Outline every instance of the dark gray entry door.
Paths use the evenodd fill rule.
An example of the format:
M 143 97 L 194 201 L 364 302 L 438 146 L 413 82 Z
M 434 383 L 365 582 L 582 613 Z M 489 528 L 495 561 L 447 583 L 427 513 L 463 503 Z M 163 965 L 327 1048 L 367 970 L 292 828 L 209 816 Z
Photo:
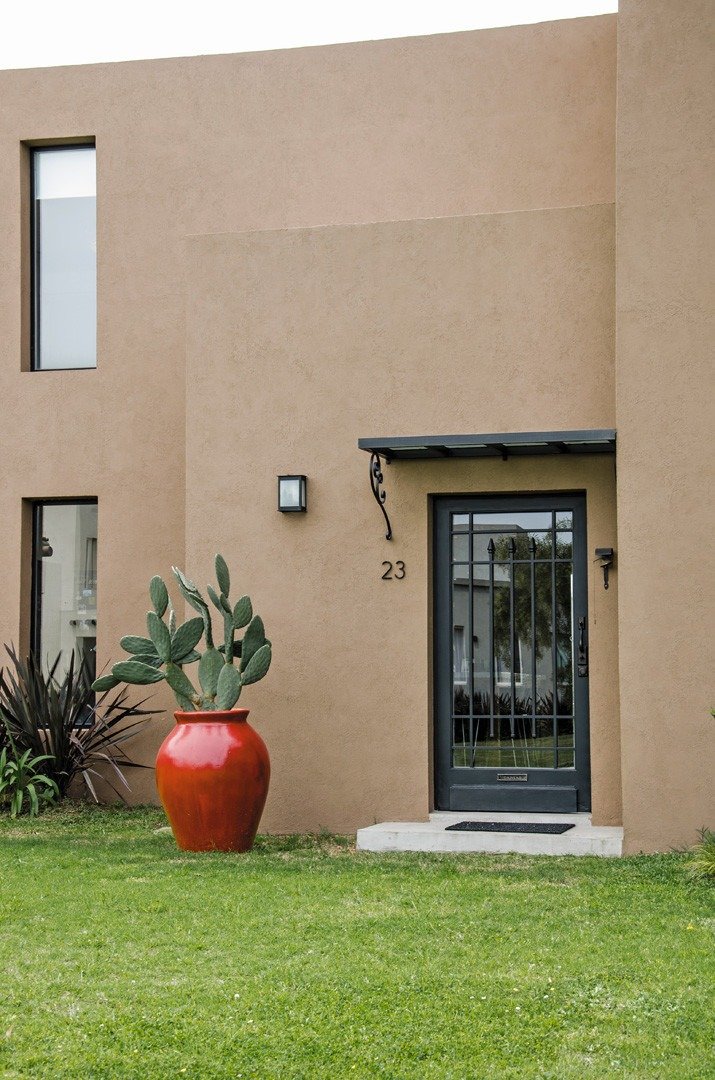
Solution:
M 461 497 L 435 500 L 435 787 L 437 809 L 465 810 L 570 812 L 590 810 L 586 545 L 585 497 L 579 496 Z

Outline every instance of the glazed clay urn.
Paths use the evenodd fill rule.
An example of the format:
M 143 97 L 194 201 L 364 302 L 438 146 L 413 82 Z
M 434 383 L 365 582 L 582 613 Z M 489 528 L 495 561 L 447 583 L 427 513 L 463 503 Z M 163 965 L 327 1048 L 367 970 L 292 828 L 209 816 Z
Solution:
M 175 712 L 176 724 L 159 749 L 156 761 L 156 779 L 159 794 L 179 847 L 188 851 L 208 851 L 245 852 L 252 847 L 266 800 L 270 775 L 270 759 L 263 740 L 247 721 L 249 709 L 240 708 L 227 711 Z

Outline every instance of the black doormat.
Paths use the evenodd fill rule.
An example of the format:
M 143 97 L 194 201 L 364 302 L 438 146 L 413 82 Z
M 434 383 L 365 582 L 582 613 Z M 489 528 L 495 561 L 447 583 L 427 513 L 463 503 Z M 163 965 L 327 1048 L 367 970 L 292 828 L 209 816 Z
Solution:
M 513 822 L 475 821 L 461 821 L 446 827 L 446 831 L 492 832 L 515 833 L 561 834 L 575 827 L 573 823 L 547 823 Z

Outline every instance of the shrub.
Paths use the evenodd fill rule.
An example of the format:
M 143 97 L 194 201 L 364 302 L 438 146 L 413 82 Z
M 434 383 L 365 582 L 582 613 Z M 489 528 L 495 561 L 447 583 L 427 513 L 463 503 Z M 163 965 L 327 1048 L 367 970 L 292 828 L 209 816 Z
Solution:
M 59 655 L 46 675 L 39 659 L 32 654 L 23 662 L 11 647 L 7 647 L 10 665 L 0 672 L 0 725 L 18 753 L 30 752 L 31 757 L 45 759 L 44 773 L 56 784 L 59 798 L 64 797 L 75 778 L 81 778 L 93 799 L 99 802 L 93 781 L 99 778 L 105 781 L 122 801 L 126 801 L 123 790 L 131 790 L 123 771 L 128 768 L 149 768 L 132 760 L 125 751 L 125 743 L 136 735 L 156 712 L 142 708 L 144 700 L 135 705 L 128 703 L 128 692 L 124 688 L 115 694 L 103 693 L 95 703 L 88 667 L 84 658 L 77 666 L 73 654 L 66 672 L 60 679 L 56 674 L 60 661 Z
M 715 831 L 704 828 L 699 831 L 700 841 L 691 849 L 691 853 L 686 865 L 690 876 L 694 878 L 715 881 Z
M 54 801 L 59 797 L 58 786 L 53 779 L 40 772 L 38 768 L 42 762 L 49 759 L 49 755 L 32 756 L 31 750 L 26 750 L 18 755 L 9 739 L 9 745 L 5 745 L 0 752 L 0 806 L 9 808 L 12 818 L 16 817 L 22 813 L 26 802 L 30 816 L 36 816 L 45 805 Z

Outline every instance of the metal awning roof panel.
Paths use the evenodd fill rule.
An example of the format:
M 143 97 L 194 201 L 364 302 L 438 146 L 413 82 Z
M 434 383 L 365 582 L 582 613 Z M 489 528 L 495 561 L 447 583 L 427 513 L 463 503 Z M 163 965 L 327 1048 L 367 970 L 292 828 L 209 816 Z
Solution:
M 616 454 L 616 431 L 612 429 L 501 433 L 463 435 L 360 438 L 358 448 L 390 461 L 429 459 L 490 458 L 499 457 L 540 456 L 566 454 Z

